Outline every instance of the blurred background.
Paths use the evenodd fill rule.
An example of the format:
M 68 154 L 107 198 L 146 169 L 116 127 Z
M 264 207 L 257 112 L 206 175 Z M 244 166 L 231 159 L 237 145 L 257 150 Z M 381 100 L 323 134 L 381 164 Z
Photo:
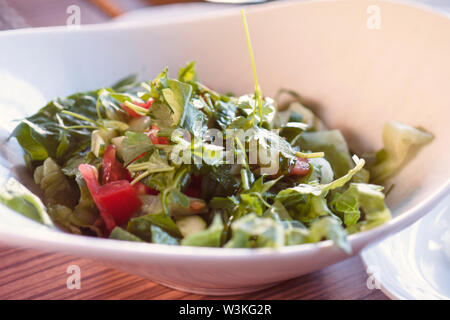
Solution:
M 87 24 L 107 22 L 114 18 L 130 20 L 143 19 L 160 19 L 168 16 L 181 15 L 216 10 L 222 10 L 235 5 L 228 2 L 240 2 L 240 0 L 209 0 L 220 3 L 212 3 L 196 0 L 0 0 L 0 30 L 18 29 L 18 28 L 66 25 L 69 17 L 74 11 L 68 10 L 69 7 L 78 6 L 80 13 L 80 24 Z M 430 4 L 445 10 L 450 11 L 450 0 L 409 0 Z M 259 2 L 265 2 L 265 0 L 241 0 L 247 3 L 252 1 Z

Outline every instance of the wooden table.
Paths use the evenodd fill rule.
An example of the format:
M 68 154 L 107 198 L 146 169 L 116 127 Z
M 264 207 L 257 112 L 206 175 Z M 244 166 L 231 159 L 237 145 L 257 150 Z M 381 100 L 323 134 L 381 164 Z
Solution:
M 47 253 L 34 250 L 13 248 L 0 245 L 0 299 L 206 299 L 211 297 L 185 293 L 166 288 L 136 276 L 129 275 L 106 267 L 99 263 L 86 259 L 82 259 L 67 255 Z M 354 257 L 335 265 L 266 290 L 255 293 L 221 298 L 242 299 L 388 299 L 380 290 L 369 290 L 366 285 L 367 275 L 358 257 Z M 97 23 L 107 21 L 110 17 L 89 1 L 77 0 L 0 0 L 0 31 L 13 28 L 64 25 L 68 16 L 66 12 L 67 6 L 75 4 L 81 8 L 81 24 Z M 67 275 L 66 270 L 71 263 L 80 266 L 82 273 L 82 288 L 78 290 L 69 290 L 66 286 Z M 133 10 L 153 4 L 165 4 L 184 0 L 154 0 L 150 1 L 138 0 L 114 0 L 123 10 Z
M 9 299 L 195 299 L 333 299 L 387 299 L 383 293 L 376 289 L 368 290 L 366 283 L 368 278 L 358 257 L 354 257 L 316 272 L 288 281 L 274 287 L 259 292 L 235 296 L 215 297 L 191 294 L 170 289 L 137 276 L 131 275 L 112 269 L 92 260 L 79 258 L 67 255 L 42 252 L 34 250 L 8 247 L 0 244 L 0 300 Z M 69 275 L 66 271 L 69 265 L 79 265 L 81 273 L 81 289 L 67 289 L 66 281 Z

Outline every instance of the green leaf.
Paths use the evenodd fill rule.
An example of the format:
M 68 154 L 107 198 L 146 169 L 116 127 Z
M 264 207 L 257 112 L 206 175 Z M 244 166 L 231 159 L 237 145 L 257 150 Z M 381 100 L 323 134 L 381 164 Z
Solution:
M 181 205 L 183 207 L 188 208 L 190 203 L 189 199 L 187 196 L 177 189 L 174 189 L 170 191 L 169 196 L 169 201 L 172 203 Z
M 151 225 L 156 226 L 160 228 L 169 234 L 174 237 L 180 238 L 181 234 L 177 226 L 173 220 L 169 216 L 164 213 L 150 213 L 130 220 L 127 227 L 127 231 L 132 233 L 141 238 L 147 241 L 151 241 L 150 228 Z
M 425 145 L 429 143 L 433 140 L 433 136 L 429 133 L 422 130 L 414 128 L 408 125 L 397 122 L 389 122 L 385 124 L 383 131 L 383 139 L 384 149 L 378 153 L 378 160 L 376 164 L 369 168 L 371 175 L 371 182 L 379 184 L 390 178 L 401 170 L 407 162 L 414 158 L 420 149 Z
M 207 123 L 208 121 L 207 116 L 203 112 L 199 110 L 191 103 L 187 103 L 183 111 L 182 116 L 180 120 L 180 126 L 185 129 L 189 131 L 196 137 L 202 139 L 205 133 L 208 129 Z
M 151 242 L 154 243 L 161 244 L 174 245 L 178 245 L 179 243 L 177 238 L 173 237 L 168 233 L 158 226 L 152 225 L 151 228 L 151 238 L 152 236 Z
M 266 210 L 263 215 L 265 217 L 269 217 L 277 221 L 285 220 L 292 220 L 292 218 L 287 210 L 284 206 L 280 201 L 275 201 L 273 205 Z
M 232 230 L 232 236 L 225 246 L 229 248 L 267 247 L 275 248 L 283 246 L 285 241 L 284 230 L 283 226 L 276 221 L 270 218 L 265 218 L 259 217 L 255 214 L 251 213 L 233 222 L 231 226 Z
M 258 111 L 255 115 L 255 121 L 263 126 L 267 128 L 271 128 L 275 117 L 276 111 L 274 100 L 266 96 L 262 101 L 262 111 L 261 109 L 262 116 L 262 122 Z M 256 107 L 255 104 L 255 97 L 252 95 L 245 95 L 238 98 L 238 107 L 247 117 L 251 116 Z
M 186 67 L 180 68 L 178 75 L 178 80 L 182 82 L 196 82 L 197 80 L 197 75 L 195 69 L 195 61 L 193 61 L 189 63 L 185 66 Z
M 329 131 L 307 132 L 301 133 L 296 141 L 292 141 L 294 146 L 298 146 L 303 150 L 308 150 L 314 152 L 325 152 L 325 158 L 330 164 L 333 169 L 335 178 L 339 178 L 346 174 L 353 166 L 350 153 L 345 139 L 339 130 L 333 130 Z
M 161 129 L 170 128 L 174 126 L 174 122 L 172 116 L 172 110 L 167 104 L 158 102 L 154 102 L 150 111 L 150 116 L 152 120 L 152 124 L 156 125 L 157 127 Z
M 73 208 L 77 200 L 77 191 L 72 186 L 68 178 L 64 174 L 61 169 L 52 158 L 47 158 L 41 166 L 37 167 L 34 173 L 34 179 L 36 184 L 38 184 L 44 193 L 44 197 L 47 205 L 50 207 L 55 204 L 59 204 L 71 208 Z
M 336 193 L 333 199 L 330 204 L 330 205 L 334 206 L 335 211 L 343 215 L 345 225 L 348 227 L 353 225 L 357 223 L 360 218 L 361 214 L 359 207 L 359 201 L 357 191 L 357 189 L 351 186 L 343 193 Z
M 202 231 L 195 233 L 191 234 L 184 238 L 181 242 L 182 245 L 189 246 L 215 247 L 220 247 L 221 243 L 221 239 L 222 233 L 224 228 L 221 216 L 217 214 L 214 219 L 210 226 L 206 229 Z
M 116 226 L 112 231 L 109 237 L 109 238 L 119 240 L 129 241 L 138 242 L 143 242 L 143 240 L 129 232 L 121 228 Z
M 152 142 L 146 134 L 137 132 L 127 131 L 125 134 L 125 139 L 123 139 L 120 149 L 120 153 L 124 161 L 124 164 L 127 165 L 132 161 L 142 154 L 150 151 L 154 149 Z
M 383 187 L 371 184 L 352 183 L 349 188 L 350 192 L 351 192 L 357 195 L 360 208 L 362 209 L 365 215 L 365 222 L 363 222 L 361 229 L 362 231 L 370 229 L 385 223 L 391 219 L 391 212 L 387 207 L 384 200 L 385 196 L 382 191 Z
M 178 80 L 169 79 L 167 88 L 162 89 L 162 94 L 166 102 L 170 107 L 172 111 L 172 115 L 171 117 L 172 121 L 172 125 L 175 126 L 179 124 L 185 108 L 191 98 L 192 92 L 192 86 L 188 84 L 177 81 Z
M 136 74 L 132 74 L 120 80 L 114 84 L 112 85 L 112 89 L 119 92 L 125 91 L 136 86 L 137 85 L 137 81 L 138 75 Z
M 342 227 L 339 221 L 332 217 L 325 217 L 315 221 L 311 226 L 307 238 L 307 242 L 311 242 L 313 243 L 318 242 L 325 238 L 332 240 L 335 244 L 337 246 L 347 253 L 351 254 L 351 247 L 347 239 L 347 233 Z
M 168 161 L 160 156 L 158 151 L 154 151 L 151 155 L 147 161 L 134 163 L 127 167 L 129 171 L 133 173 L 136 172 L 144 172 L 137 176 L 134 181 L 138 181 L 152 174 L 166 172 L 174 171 L 176 169 L 169 165 Z M 164 188 L 162 187 L 157 189 L 160 190 Z
M 14 210 L 23 215 L 38 222 L 53 228 L 54 226 L 49 216 L 48 215 L 45 207 L 41 200 L 14 178 L 10 178 L 4 186 L 0 190 L 0 202 L 11 209 Z
M 292 220 L 288 221 L 281 221 L 281 225 L 282 224 L 284 228 L 285 238 L 285 245 L 287 246 L 301 244 L 305 243 L 308 241 L 308 237 L 309 231 L 304 225 L 299 222 L 295 220 Z
M 38 142 L 34 140 L 31 134 L 31 126 L 26 123 L 27 122 L 23 122 L 17 126 L 12 134 L 14 136 L 17 138 L 18 142 L 24 150 L 30 156 L 32 160 L 37 161 L 42 161 L 49 157 L 46 149 L 43 145 Z
M 355 155 L 353 158 L 355 162 L 356 166 L 352 169 L 349 170 L 347 174 L 327 184 L 300 184 L 297 186 L 283 190 L 278 194 L 276 198 L 282 201 L 291 196 L 295 196 L 295 194 L 299 194 L 303 195 L 310 194 L 317 196 L 320 196 L 331 190 L 342 187 L 348 182 L 349 182 L 356 173 L 362 169 L 365 163 L 364 159 L 360 159 Z
M 44 160 L 48 157 L 55 159 L 59 164 L 63 164 L 73 156 L 89 147 L 91 136 L 91 131 L 94 129 L 92 121 L 96 122 L 97 116 L 97 112 L 96 108 L 97 96 L 96 92 L 89 92 L 87 93 L 78 93 L 63 99 L 59 98 L 49 103 L 32 116 L 25 119 L 16 127 L 11 136 L 16 137 L 19 143 L 27 154 L 31 161 L 38 162 Z M 81 115 L 83 119 L 90 119 L 90 121 L 86 121 L 72 115 L 75 114 Z M 63 113 L 67 111 L 71 114 Z

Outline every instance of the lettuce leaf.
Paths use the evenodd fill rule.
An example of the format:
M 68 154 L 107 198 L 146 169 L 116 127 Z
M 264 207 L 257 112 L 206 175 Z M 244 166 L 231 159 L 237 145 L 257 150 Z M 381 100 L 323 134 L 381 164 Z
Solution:
M 341 177 L 347 173 L 353 166 L 348 146 L 346 141 L 342 134 L 339 130 L 332 130 L 328 131 L 308 132 L 302 132 L 292 144 L 299 147 L 303 150 L 308 150 L 314 152 L 325 152 L 325 158 L 330 164 L 334 172 L 334 176 L 337 178 Z
M 240 218 L 232 223 L 231 227 L 232 231 L 232 237 L 225 245 L 225 247 L 232 248 L 245 248 L 268 247 L 275 248 L 283 246 L 285 241 L 284 233 L 284 229 L 282 225 L 276 221 L 270 218 L 259 217 L 255 214 L 251 213 Z
M 177 238 L 173 237 L 167 232 L 158 226 L 152 225 L 150 229 L 151 229 L 151 242 L 154 243 L 172 245 L 178 245 L 179 243 Z
M 353 158 L 356 166 L 348 171 L 345 175 L 329 183 L 325 184 L 300 184 L 294 187 L 283 190 L 276 196 L 276 199 L 282 201 L 291 196 L 295 196 L 297 194 L 305 195 L 306 194 L 311 194 L 315 196 L 320 196 L 331 190 L 342 187 L 348 182 L 349 182 L 356 173 L 362 169 L 365 163 L 364 159 L 361 159 L 354 155 Z
M 367 230 L 382 224 L 390 220 L 391 218 L 391 214 L 385 203 L 385 196 L 382 191 L 383 187 L 377 185 L 360 183 L 351 183 L 348 189 L 344 193 L 336 195 L 332 202 L 332 204 L 338 213 L 344 214 L 344 221 L 348 228 L 353 232 L 357 230 L 362 231 Z M 358 222 L 361 215 L 363 211 L 366 221 Z
M 218 213 L 214 218 L 214 219 L 210 226 L 206 229 L 202 231 L 195 233 L 191 234 L 186 237 L 181 241 L 181 245 L 190 246 L 216 247 L 220 247 L 222 234 L 224 227 L 221 216 Z
M 347 253 L 351 253 L 351 247 L 347 239 L 347 233 L 341 225 L 339 221 L 333 217 L 325 217 L 315 221 L 311 226 L 309 230 L 307 238 L 307 242 L 315 243 L 320 241 L 324 238 L 330 239 L 334 242 L 336 246 L 340 248 Z
M 375 165 L 369 168 L 371 173 L 371 183 L 380 184 L 399 172 L 407 162 L 413 159 L 420 149 L 420 148 L 429 143 L 433 140 L 433 135 L 421 129 L 417 129 L 402 123 L 392 121 L 385 124 L 383 131 L 383 140 L 384 148 L 376 154 L 377 160 Z
M 0 202 L 11 209 L 25 216 L 38 222 L 53 228 L 54 226 L 52 221 L 47 213 L 46 208 L 40 199 L 14 178 L 10 178 L 4 186 L 0 190 Z
M 127 231 L 119 227 L 115 227 L 112 231 L 109 237 L 109 238 L 119 240 L 129 241 L 138 242 L 143 242 L 143 240 Z

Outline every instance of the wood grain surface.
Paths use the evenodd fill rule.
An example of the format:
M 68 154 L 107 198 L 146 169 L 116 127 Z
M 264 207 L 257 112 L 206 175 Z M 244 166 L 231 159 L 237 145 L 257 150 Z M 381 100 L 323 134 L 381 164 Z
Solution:
M 213 298 L 236 299 L 388 299 L 380 290 L 369 290 L 366 285 L 367 275 L 358 257 L 354 257 L 324 269 L 259 292 L 237 296 L 219 297 L 209 297 L 181 292 L 170 289 L 136 276 L 130 275 L 104 266 L 100 263 L 67 255 L 50 253 L 27 249 L 8 247 L 0 244 L 0 299 L 208 299 Z M 66 11 L 69 5 L 78 5 L 81 9 L 81 24 L 98 23 L 108 21 L 111 17 L 95 5 L 91 0 L 0 0 L 0 30 L 30 27 L 64 25 L 68 15 Z M 190 0 L 113 0 L 124 11 L 138 9 L 149 5 L 157 5 L 178 2 L 186 2 Z M 68 276 L 66 272 L 68 265 L 78 265 L 81 269 L 81 290 L 69 290 L 65 284 Z
M 0 300 L 19 299 L 191 299 L 195 300 L 206 299 L 347 299 L 351 300 L 360 299 L 388 299 L 383 293 L 376 289 L 368 289 L 366 283 L 368 278 L 358 257 L 356 256 L 321 270 L 280 284 L 271 288 L 254 293 L 232 296 L 215 297 L 186 293 L 167 288 L 140 277 L 121 272 L 105 266 L 98 262 L 66 255 L 19 248 L 14 248 L 0 245 Z M 81 289 L 68 289 L 66 283 L 69 276 L 66 269 L 72 265 L 80 266 L 81 280 Z

